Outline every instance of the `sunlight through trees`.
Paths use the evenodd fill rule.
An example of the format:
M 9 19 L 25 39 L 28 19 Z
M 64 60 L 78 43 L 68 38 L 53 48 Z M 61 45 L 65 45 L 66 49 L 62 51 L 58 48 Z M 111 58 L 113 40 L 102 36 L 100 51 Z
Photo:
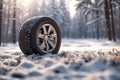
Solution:
M 51 17 L 56 20 L 56 21 L 60 27 L 62 33 L 62 37 L 65 38 L 89 38 L 104 39 L 113 40 L 115 41 L 120 39 L 120 33 L 119 35 L 120 29 L 120 18 L 119 20 L 120 14 L 120 1 L 118 0 L 109 0 L 111 1 L 105 0 L 79 0 L 81 1 L 75 0 L 0 0 L 0 45 L 6 45 L 6 43 L 11 42 L 16 43 L 17 40 L 18 42 L 18 35 L 21 25 L 28 19 L 38 16 L 47 16 Z M 107 3 L 106 5 L 106 1 L 108 1 Z

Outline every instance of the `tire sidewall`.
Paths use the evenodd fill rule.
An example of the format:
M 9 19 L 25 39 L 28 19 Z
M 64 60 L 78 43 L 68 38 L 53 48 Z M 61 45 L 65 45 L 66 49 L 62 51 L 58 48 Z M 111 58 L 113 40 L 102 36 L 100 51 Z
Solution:
M 41 54 L 45 54 L 38 46 L 38 44 L 36 43 L 37 37 L 36 39 L 37 35 L 38 28 L 39 30 L 41 26 L 45 24 L 49 24 L 53 26 L 53 27 L 56 31 L 57 35 L 57 43 L 54 50 L 51 52 L 49 53 L 56 54 L 57 54 L 59 50 L 61 43 L 61 33 L 59 27 L 56 22 L 52 19 L 48 17 L 43 17 L 39 19 L 34 26 L 32 33 L 31 37 L 32 35 L 32 40 L 31 41 L 33 42 L 31 42 L 33 50 L 34 51 L 36 52 L 34 53 Z

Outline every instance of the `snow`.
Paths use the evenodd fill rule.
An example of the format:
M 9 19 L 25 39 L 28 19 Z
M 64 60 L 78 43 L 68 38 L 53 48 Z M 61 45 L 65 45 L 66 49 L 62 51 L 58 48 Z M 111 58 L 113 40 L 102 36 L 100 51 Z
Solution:
M 120 51 L 120 41 L 116 42 L 109 41 L 105 40 L 100 40 L 100 41 L 93 39 L 83 40 L 85 39 L 76 39 L 78 40 L 70 39 L 66 40 L 68 39 L 64 39 L 62 45 L 62 46 L 60 50 L 61 51 L 65 51 L 63 50 L 68 51 L 81 51 L 79 52 L 86 51 L 109 51 L 115 49 Z
M 87 27 L 88 26 L 99 21 L 99 20 L 104 19 L 104 16 L 103 16 L 99 18 L 97 18 L 86 23 Z
M 33 55 L 28 56 L 24 56 L 20 50 L 17 44 L 15 45 L 10 44 L 6 47 L 0 47 L 0 80 L 40 80 L 38 79 L 45 80 L 120 80 L 120 75 L 119 77 L 120 71 L 120 42 L 115 42 L 103 40 L 98 41 L 93 39 L 87 39 L 89 40 L 81 39 L 76 39 L 78 40 L 70 39 L 63 39 L 61 48 L 60 49 L 59 53 L 55 55 L 51 54 L 47 54 L 43 56 Z

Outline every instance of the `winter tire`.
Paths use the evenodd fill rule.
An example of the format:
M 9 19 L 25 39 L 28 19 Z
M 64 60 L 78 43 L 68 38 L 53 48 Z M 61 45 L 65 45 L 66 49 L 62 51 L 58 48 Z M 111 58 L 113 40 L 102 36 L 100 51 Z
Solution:
M 22 52 L 26 55 L 39 54 L 41 55 L 49 53 L 56 54 L 58 53 L 61 43 L 61 35 L 59 27 L 56 22 L 52 19 L 48 17 L 40 17 L 38 18 L 34 18 L 27 21 L 22 25 L 19 35 L 19 45 Z

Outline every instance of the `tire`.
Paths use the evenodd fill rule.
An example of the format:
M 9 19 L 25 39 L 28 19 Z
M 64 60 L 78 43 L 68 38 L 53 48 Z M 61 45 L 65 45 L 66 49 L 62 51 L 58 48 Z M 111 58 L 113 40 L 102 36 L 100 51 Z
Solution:
M 61 42 L 61 33 L 59 27 L 56 22 L 52 19 L 48 17 L 42 17 L 40 18 L 34 18 L 27 21 L 22 25 L 19 35 L 19 45 L 22 52 L 26 55 L 38 54 L 43 55 L 48 53 L 57 54 L 60 48 Z

